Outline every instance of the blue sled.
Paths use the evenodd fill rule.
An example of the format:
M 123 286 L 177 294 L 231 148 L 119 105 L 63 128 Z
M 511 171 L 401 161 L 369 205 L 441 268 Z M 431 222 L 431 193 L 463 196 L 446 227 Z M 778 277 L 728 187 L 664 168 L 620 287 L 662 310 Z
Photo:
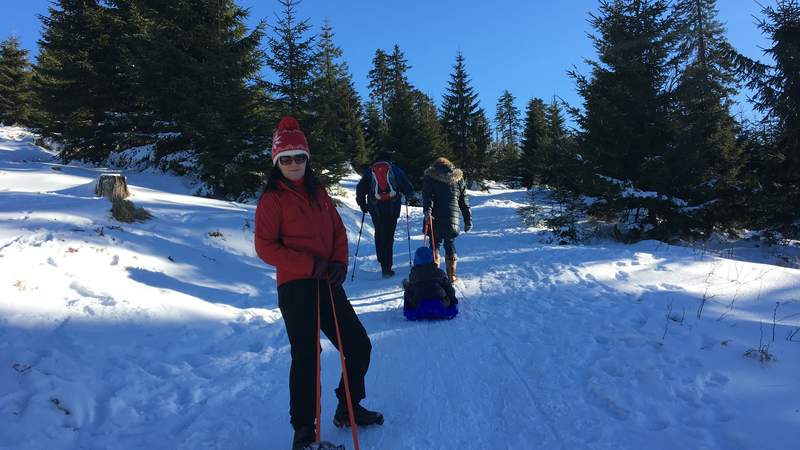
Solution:
M 455 317 L 458 313 L 458 308 L 457 304 L 453 303 L 448 307 L 446 308 L 442 305 L 441 301 L 437 299 L 431 300 L 422 300 L 416 308 L 412 308 L 404 306 L 403 312 L 406 318 L 411 321 L 424 320 L 449 320 Z

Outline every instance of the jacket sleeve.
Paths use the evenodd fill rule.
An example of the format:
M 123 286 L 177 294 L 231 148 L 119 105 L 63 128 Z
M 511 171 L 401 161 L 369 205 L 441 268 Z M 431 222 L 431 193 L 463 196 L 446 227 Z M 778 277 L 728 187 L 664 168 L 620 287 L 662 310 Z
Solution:
M 282 218 L 281 206 L 275 195 L 264 194 L 259 201 L 256 211 L 255 237 L 254 242 L 257 255 L 266 263 L 273 266 L 292 266 L 302 268 L 303 272 L 311 276 L 313 271 L 314 259 L 312 254 L 291 249 L 284 246 L 280 238 L 280 225 Z
M 471 212 L 466 194 L 466 183 L 461 179 L 459 186 L 459 192 L 458 201 L 459 207 L 463 216 L 465 224 L 472 223 Z
M 398 187 L 403 194 L 407 199 L 413 197 L 414 193 L 413 185 L 412 184 L 403 170 L 399 166 L 393 165 L 395 176 L 398 181 Z
M 370 181 L 371 176 L 369 173 L 369 168 L 362 175 L 362 176 L 356 187 L 356 201 L 359 206 L 363 211 L 367 209 L 368 204 L 367 197 L 369 194 L 371 179 Z
M 331 221 L 333 225 L 333 243 L 334 249 L 330 260 L 341 262 L 346 266 L 349 264 L 348 259 L 349 254 L 347 233 L 341 217 L 332 201 L 330 197 L 325 192 L 326 201 L 328 205 L 328 210 L 330 211 Z

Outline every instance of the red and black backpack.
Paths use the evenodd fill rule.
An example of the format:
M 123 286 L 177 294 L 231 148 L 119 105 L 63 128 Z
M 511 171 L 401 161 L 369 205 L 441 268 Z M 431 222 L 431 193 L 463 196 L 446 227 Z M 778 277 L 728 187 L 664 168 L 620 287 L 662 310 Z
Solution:
M 389 201 L 397 197 L 397 193 L 393 186 L 394 175 L 391 164 L 385 161 L 378 161 L 371 166 L 372 180 L 372 188 L 376 201 Z

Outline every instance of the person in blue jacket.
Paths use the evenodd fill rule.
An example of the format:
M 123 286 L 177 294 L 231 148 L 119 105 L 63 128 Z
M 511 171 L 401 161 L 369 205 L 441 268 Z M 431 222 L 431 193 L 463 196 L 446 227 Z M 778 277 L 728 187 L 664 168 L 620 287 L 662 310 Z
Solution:
M 402 169 L 392 162 L 388 153 L 382 152 L 378 156 L 373 164 L 365 170 L 357 186 L 356 193 L 356 200 L 363 213 L 369 212 L 375 229 L 375 241 L 376 255 L 381 267 L 383 277 L 388 278 L 395 274 L 392 268 L 393 264 L 393 252 L 394 236 L 402 205 L 401 194 L 408 199 L 414 195 L 413 186 Z
M 403 280 L 404 294 L 404 309 L 417 308 L 422 301 L 429 300 L 439 300 L 444 309 L 458 303 L 455 290 L 446 273 L 435 264 L 432 251 L 428 246 L 417 248 L 414 258 L 414 265 L 411 270 L 408 279 Z

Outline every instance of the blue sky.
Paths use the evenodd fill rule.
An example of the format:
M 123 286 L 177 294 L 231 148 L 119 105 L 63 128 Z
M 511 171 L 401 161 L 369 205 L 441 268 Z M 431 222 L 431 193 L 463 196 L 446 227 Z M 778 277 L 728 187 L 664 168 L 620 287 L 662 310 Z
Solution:
M 495 0 L 491 2 L 467 0 L 379 0 L 306 0 L 299 6 L 298 17 L 309 19 L 316 32 L 325 19 L 333 26 L 336 42 L 342 49 L 362 98 L 367 96 L 367 76 L 376 48 L 390 49 L 397 43 L 410 63 L 409 79 L 413 84 L 439 102 L 446 89 L 457 51 L 464 53 L 468 72 L 490 119 L 494 116 L 496 101 L 505 88 L 513 93 L 521 111 L 529 98 L 538 97 L 548 100 L 557 95 L 573 105 L 580 105 L 580 98 L 566 72 L 575 65 L 581 73 L 588 73 L 583 59 L 596 57 L 587 33 L 592 31 L 587 22 L 589 12 L 596 12 L 598 0 L 545 1 L 541 0 Z M 763 58 L 760 48 L 769 45 L 754 24 L 754 16 L 760 17 L 760 8 L 754 0 L 718 0 L 719 17 L 726 25 L 730 42 L 741 52 L 753 58 Z M 21 38 L 23 45 L 34 53 L 41 26 L 37 15 L 46 13 L 49 0 L 0 0 L 0 37 L 4 38 L 13 32 Z M 238 0 L 239 5 L 251 10 L 250 22 L 254 24 L 263 18 L 273 25 L 281 7 L 276 0 Z M 734 113 L 752 117 L 751 107 L 744 104 L 733 108 Z M 759 0 L 766 5 L 774 5 L 776 0 Z

